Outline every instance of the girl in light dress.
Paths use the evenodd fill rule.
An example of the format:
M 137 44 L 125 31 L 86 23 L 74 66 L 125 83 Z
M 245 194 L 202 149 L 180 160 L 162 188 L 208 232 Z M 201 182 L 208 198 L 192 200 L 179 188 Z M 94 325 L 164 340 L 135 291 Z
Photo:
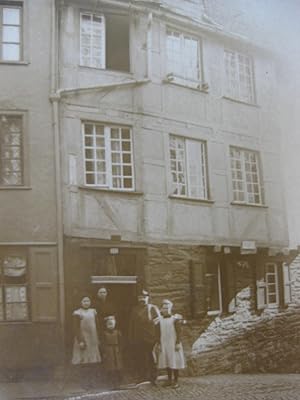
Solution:
M 169 300 L 164 300 L 161 310 L 162 317 L 157 324 L 157 337 L 158 359 L 157 367 L 160 369 L 167 369 L 168 380 L 164 386 L 171 386 L 175 388 L 179 387 L 178 382 L 179 369 L 185 369 L 185 363 L 180 334 L 181 326 L 181 321 L 176 316 L 172 315 L 172 311 L 173 303 Z
M 81 378 L 83 381 L 84 385 L 91 386 L 94 382 L 93 375 L 96 375 L 96 371 L 95 366 L 101 362 L 101 358 L 99 350 L 99 346 L 97 313 L 95 309 L 91 307 L 91 302 L 90 297 L 86 296 L 81 299 L 81 307 L 73 312 L 74 336 L 75 336 L 74 341 L 73 349 L 72 364 L 81 366 Z

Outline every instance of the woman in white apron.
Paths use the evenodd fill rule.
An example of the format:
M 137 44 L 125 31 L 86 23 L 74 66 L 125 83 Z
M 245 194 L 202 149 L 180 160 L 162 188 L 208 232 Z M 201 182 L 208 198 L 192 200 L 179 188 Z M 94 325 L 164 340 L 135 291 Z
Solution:
M 157 325 L 158 358 L 157 368 L 162 369 L 167 369 L 168 379 L 166 386 L 178 387 L 178 377 L 179 369 L 185 369 L 185 363 L 182 345 L 180 335 L 180 321 L 172 315 L 172 308 L 173 304 L 170 300 L 164 300 L 161 310 L 162 317 Z

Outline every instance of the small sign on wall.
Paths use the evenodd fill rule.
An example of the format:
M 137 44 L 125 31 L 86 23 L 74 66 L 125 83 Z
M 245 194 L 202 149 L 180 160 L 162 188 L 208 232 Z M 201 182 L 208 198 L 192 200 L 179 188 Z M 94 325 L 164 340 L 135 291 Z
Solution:
M 109 250 L 111 255 L 115 255 L 119 254 L 119 248 L 110 248 Z
M 242 241 L 241 248 L 241 254 L 256 254 L 257 252 L 256 243 L 257 242 L 248 240 L 249 241 Z

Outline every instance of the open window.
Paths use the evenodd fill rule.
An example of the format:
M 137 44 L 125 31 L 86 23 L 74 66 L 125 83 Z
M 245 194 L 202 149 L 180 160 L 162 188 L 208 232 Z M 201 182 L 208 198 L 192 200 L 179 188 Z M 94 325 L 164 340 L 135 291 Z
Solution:
M 105 15 L 85 12 L 80 14 L 80 64 L 83 66 L 129 72 L 130 70 L 129 32 L 129 20 L 128 16 L 118 15 Z
M 221 314 L 223 310 L 222 295 L 221 270 L 220 262 L 216 258 L 212 257 L 207 257 L 207 265 L 205 277 L 205 281 L 206 285 L 205 288 L 206 292 L 207 312 L 208 315 L 216 315 Z

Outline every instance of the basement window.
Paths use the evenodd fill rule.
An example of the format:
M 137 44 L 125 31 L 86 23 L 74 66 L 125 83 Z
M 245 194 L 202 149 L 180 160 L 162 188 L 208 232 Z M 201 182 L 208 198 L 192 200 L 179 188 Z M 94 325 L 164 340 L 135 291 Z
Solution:
M 129 20 L 127 16 L 115 15 L 106 15 L 90 13 L 80 13 L 80 65 L 83 66 L 103 69 L 107 69 L 128 72 L 130 71 L 129 40 Z

